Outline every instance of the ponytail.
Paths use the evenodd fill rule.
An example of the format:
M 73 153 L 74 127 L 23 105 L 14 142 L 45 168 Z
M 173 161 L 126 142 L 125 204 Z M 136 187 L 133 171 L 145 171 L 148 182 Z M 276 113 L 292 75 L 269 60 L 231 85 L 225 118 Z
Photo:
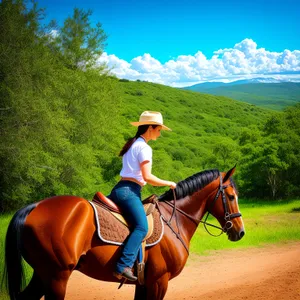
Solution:
M 154 128 L 158 126 L 159 125 L 142 125 L 138 126 L 138 129 L 134 137 L 128 139 L 127 141 L 121 150 L 119 154 L 119 156 L 123 156 L 130 148 L 132 145 L 137 139 L 139 137 L 147 131 L 150 126 L 152 126 Z

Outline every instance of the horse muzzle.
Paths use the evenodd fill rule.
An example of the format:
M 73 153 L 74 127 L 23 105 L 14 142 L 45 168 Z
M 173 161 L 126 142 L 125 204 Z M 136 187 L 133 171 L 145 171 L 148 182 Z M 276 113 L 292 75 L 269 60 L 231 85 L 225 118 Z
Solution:
M 237 230 L 234 228 L 233 223 L 232 226 L 226 232 L 229 240 L 232 241 L 238 241 L 242 239 L 245 234 L 245 231 L 243 226 L 241 227 Z M 231 223 L 233 222 L 228 221 Z M 227 222 L 225 225 L 226 226 Z

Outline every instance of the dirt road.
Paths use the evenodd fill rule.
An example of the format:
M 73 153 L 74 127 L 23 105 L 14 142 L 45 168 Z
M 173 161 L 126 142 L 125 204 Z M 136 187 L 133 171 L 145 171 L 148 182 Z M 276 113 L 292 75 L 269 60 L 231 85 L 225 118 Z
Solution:
M 268 247 L 239 250 L 227 250 L 217 251 L 209 256 L 199 256 L 191 255 L 187 264 L 182 273 L 176 278 L 169 282 L 169 287 L 165 299 L 170 300 L 198 299 L 205 300 L 219 300 L 223 299 L 230 300 L 246 299 L 265 300 L 300 300 L 300 242 L 282 245 L 266 246 Z M 69 283 L 66 300 L 94 300 L 133 299 L 134 290 L 133 286 L 125 285 L 118 291 L 117 284 L 97 281 L 85 276 L 78 272 L 74 272 Z

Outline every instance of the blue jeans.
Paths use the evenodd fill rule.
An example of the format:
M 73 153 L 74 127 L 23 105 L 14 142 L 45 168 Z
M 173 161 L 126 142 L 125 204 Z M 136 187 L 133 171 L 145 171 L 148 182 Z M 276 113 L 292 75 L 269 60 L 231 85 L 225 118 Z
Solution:
M 129 267 L 132 268 L 134 263 L 136 260 L 139 248 L 142 242 L 148 231 L 148 225 L 147 220 L 141 200 L 141 187 L 139 184 L 129 181 L 120 181 L 113 189 L 108 197 L 120 207 L 122 211 L 124 217 L 131 227 L 131 232 L 129 236 L 124 243 L 122 254 L 117 263 L 116 272 L 122 273 L 125 267 Z

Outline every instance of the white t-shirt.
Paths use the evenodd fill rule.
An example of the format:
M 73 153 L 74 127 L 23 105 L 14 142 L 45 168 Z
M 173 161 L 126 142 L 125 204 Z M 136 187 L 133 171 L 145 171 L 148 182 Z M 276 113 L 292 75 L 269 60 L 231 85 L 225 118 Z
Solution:
M 141 163 L 145 161 L 149 161 L 152 165 L 152 149 L 145 141 L 142 137 L 139 137 L 131 146 L 128 151 L 124 154 L 122 158 L 123 164 L 122 170 L 121 170 L 120 174 L 122 177 L 126 177 L 133 178 L 139 181 L 142 185 L 143 185 L 147 184 L 143 178 L 140 166 Z

